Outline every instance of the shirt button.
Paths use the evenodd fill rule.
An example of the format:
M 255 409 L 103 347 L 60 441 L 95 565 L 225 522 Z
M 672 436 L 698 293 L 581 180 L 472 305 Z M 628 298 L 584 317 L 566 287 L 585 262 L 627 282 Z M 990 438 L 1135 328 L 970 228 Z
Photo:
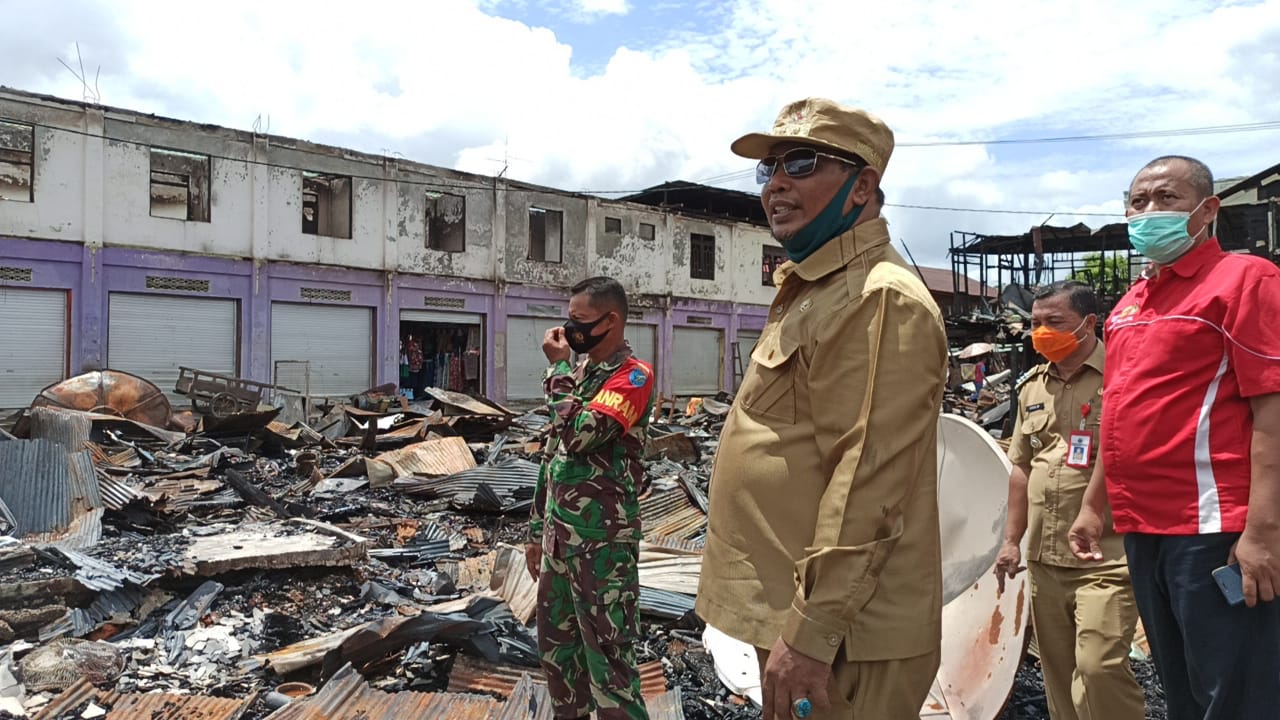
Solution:
M 827 637 L 827 641 L 830 647 L 835 647 L 840 644 L 840 640 L 839 636 L 832 634 Z
M 1070 384 L 1066 384 L 1065 387 L 1067 389 L 1071 389 L 1072 387 L 1072 385 Z

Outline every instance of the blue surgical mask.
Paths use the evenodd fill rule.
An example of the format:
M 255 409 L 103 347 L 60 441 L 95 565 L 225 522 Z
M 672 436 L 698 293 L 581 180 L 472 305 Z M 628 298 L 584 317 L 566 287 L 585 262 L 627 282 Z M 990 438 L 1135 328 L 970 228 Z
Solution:
M 783 243 L 785 250 L 792 261 L 798 264 L 832 239 L 844 233 L 855 224 L 864 206 L 855 207 L 848 215 L 842 215 L 841 211 L 859 174 L 853 173 L 828 204 L 814 219 L 791 238 Z
M 1194 245 L 1200 233 L 1193 237 L 1189 234 L 1188 223 L 1190 215 L 1201 208 L 1199 204 L 1193 212 L 1169 211 L 1154 211 L 1128 217 L 1128 237 L 1133 248 L 1142 255 L 1160 265 L 1169 265 L 1190 250 Z

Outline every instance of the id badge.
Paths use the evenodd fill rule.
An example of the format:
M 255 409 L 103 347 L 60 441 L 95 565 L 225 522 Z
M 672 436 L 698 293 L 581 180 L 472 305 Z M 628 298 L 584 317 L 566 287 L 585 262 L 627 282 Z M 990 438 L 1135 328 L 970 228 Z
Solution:
M 1072 431 L 1069 438 L 1068 453 L 1066 463 L 1068 467 L 1079 469 L 1087 469 L 1090 464 L 1093 435 L 1088 431 Z

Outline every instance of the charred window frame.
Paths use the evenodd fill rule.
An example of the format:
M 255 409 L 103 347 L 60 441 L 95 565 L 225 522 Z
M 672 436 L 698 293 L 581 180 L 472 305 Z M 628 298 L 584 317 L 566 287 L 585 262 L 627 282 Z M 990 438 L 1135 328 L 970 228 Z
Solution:
M 692 279 L 715 280 L 716 253 L 716 244 L 714 235 L 690 233 L 690 275 Z
M 302 232 L 306 234 L 349 239 L 352 235 L 352 177 L 303 171 L 302 176 Z
M 210 156 L 156 148 L 150 150 L 150 216 L 198 222 L 210 222 Z
M 774 286 L 774 273 L 788 258 L 783 248 L 765 245 L 762 249 L 762 286 L 770 287 Z
M 529 260 L 552 263 L 561 263 L 563 250 L 563 212 L 531 206 L 528 213 L 529 227 Z
M 618 217 L 613 217 L 605 216 L 604 229 L 606 235 L 622 235 L 622 219 Z
M 465 196 L 439 192 L 426 192 L 427 228 L 426 248 L 434 250 L 448 252 L 465 252 L 466 202 Z
M 4 200 L 29 203 L 34 201 L 34 126 L 29 124 L 0 120 L 0 200 Z
M 641 222 L 638 227 L 638 235 L 642 240 L 649 241 L 655 240 L 656 236 L 656 227 L 654 224 Z

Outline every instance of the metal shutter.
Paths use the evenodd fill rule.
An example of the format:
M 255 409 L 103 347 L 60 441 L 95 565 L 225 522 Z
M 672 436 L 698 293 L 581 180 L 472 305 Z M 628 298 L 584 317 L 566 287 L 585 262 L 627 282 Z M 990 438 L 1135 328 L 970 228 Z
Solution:
M 109 368 L 133 373 L 155 384 L 172 400 L 185 404 L 190 402 L 173 391 L 181 366 L 235 376 L 238 368 L 238 302 L 234 300 L 171 296 L 152 294 L 109 293 L 109 306 L 107 363 Z
M 657 329 L 654 325 L 636 324 L 629 324 L 625 331 L 625 337 L 630 344 L 637 359 L 643 360 L 653 366 L 656 375 L 658 371 L 658 359 L 656 349 L 656 337 Z
M 697 395 L 710 395 L 720 392 L 722 384 L 722 372 L 724 356 L 723 331 L 717 329 L 676 327 L 673 336 L 673 380 L 675 393 L 682 396 Z
M 28 406 L 40 390 L 49 385 L 61 381 L 65 376 L 67 351 L 67 293 L 63 291 L 0 287 L 0 408 L 16 409 Z
M 328 305 L 312 305 L 275 302 L 272 306 L 271 339 L 271 355 L 274 368 L 277 361 L 310 361 L 309 390 L 312 396 L 347 395 L 363 392 L 373 386 L 373 312 L 371 308 Z M 276 382 L 292 389 L 303 391 L 301 372 L 281 372 Z
M 507 400 L 521 400 L 540 399 L 544 397 L 542 379 L 548 363 L 542 349 L 543 338 L 547 329 L 563 323 L 554 318 L 508 317 L 507 326 L 506 359 Z
M 482 325 L 482 315 L 474 313 L 401 309 L 400 314 L 400 322 L 419 322 L 452 325 L 462 325 L 475 326 Z

